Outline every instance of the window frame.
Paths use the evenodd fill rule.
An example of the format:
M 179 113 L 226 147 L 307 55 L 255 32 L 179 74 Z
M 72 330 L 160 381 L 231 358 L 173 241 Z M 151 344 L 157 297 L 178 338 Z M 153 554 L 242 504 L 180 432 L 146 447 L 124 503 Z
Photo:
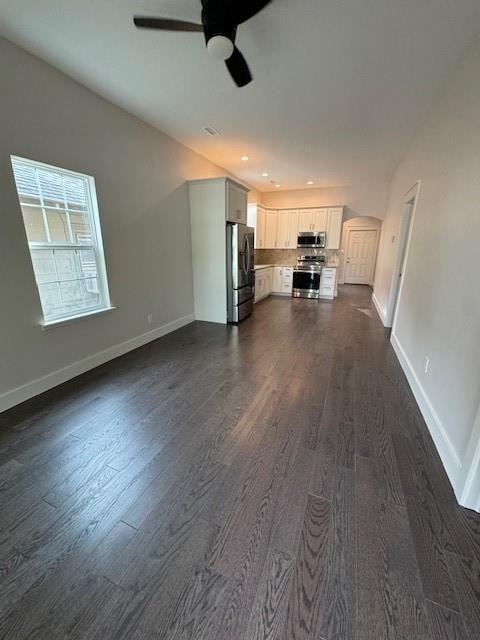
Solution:
M 93 176 L 11 154 L 11 166 L 31 261 L 33 273 L 43 317 L 42 326 L 45 327 L 65 324 L 89 316 L 103 313 L 112 309 L 108 284 L 106 265 L 95 181 Z M 100 301 L 98 305 L 77 309 L 68 313 L 45 316 L 45 311 L 43 307 L 33 261 L 32 250 L 56 250 L 54 249 L 72 250 L 91 250 L 94 254 L 97 273 L 96 277 L 100 296 Z M 50 241 L 51 239 L 46 212 L 60 210 L 56 207 L 45 205 L 44 198 L 40 185 L 38 185 L 40 205 L 26 203 L 22 204 L 22 196 L 31 198 L 31 195 L 23 194 L 19 191 L 15 180 L 14 161 L 31 167 L 35 170 L 40 169 L 60 173 L 63 181 L 63 176 L 71 176 L 77 179 L 82 179 L 86 184 L 85 192 L 87 203 L 87 211 L 83 213 L 87 216 L 92 234 L 92 243 L 79 243 L 73 242 L 74 238 L 69 213 L 79 214 L 79 210 L 70 210 L 65 199 L 63 204 L 67 222 L 68 234 L 72 242 Z M 23 213 L 23 206 L 41 210 L 47 241 L 29 241 Z

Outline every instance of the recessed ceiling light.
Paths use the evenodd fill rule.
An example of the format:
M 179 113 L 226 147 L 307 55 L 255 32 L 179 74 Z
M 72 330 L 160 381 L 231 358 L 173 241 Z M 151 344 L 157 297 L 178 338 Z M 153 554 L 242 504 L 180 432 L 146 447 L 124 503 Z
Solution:
M 268 177 L 269 174 L 265 172 L 263 173 L 262 174 L 263 177 Z
M 280 186 L 281 188 L 281 185 L 277 183 L 276 185 L 275 183 L 275 187 L 279 188 Z
M 313 185 L 314 183 L 315 182 L 311 180 L 307 182 L 307 185 Z
M 243 161 L 248 161 L 249 159 L 249 157 L 245 155 L 244 155 L 239 158 Z

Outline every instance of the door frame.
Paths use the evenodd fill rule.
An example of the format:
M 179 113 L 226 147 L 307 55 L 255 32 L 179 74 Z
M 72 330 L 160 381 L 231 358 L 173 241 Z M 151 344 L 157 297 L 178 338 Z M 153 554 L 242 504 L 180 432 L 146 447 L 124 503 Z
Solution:
M 403 237 L 399 237 L 399 241 L 396 253 L 394 269 L 391 282 L 390 293 L 385 322 L 385 327 L 392 327 L 392 336 L 395 332 L 397 318 L 403 292 L 403 288 L 407 266 L 415 218 L 421 184 L 419 179 L 404 195 L 404 212 L 402 213 L 400 233 L 402 229 L 403 224 L 407 207 L 409 208 L 409 216 L 408 227 Z M 399 285 L 398 282 L 401 274 L 402 276 Z
M 380 235 L 380 228 L 372 226 L 371 227 L 361 226 L 356 227 L 350 227 L 347 229 L 345 245 L 345 263 L 344 276 L 343 280 L 345 284 L 349 284 L 346 280 L 347 270 L 348 248 L 350 232 L 367 231 L 376 231 L 375 241 L 374 258 L 372 262 L 371 270 L 369 276 L 369 281 L 368 285 L 371 286 L 373 285 L 375 271 L 377 260 L 379 243 Z

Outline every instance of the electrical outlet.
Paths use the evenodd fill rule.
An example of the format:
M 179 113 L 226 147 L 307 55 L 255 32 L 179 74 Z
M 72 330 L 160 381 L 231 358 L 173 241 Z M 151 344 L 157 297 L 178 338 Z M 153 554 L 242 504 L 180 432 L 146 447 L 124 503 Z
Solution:
M 147 317 L 147 322 L 150 326 L 152 324 L 153 320 L 153 316 L 152 314 L 148 314 Z
M 426 375 L 428 373 L 430 360 L 428 356 L 425 356 L 424 359 L 424 371 Z

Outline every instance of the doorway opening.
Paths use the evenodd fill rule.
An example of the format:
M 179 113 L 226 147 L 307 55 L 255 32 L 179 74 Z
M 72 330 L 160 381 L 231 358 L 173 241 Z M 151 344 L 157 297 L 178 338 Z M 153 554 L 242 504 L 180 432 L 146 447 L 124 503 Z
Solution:
M 385 325 L 394 329 L 401 297 L 402 290 L 412 232 L 414 215 L 420 186 L 420 182 L 417 182 L 405 195 L 404 211 L 402 215 L 398 239 L 398 247 L 392 281 L 391 291 L 388 311 Z
M 366 228 L 362 229 L 347 229 L 344 283 L 349 284 L 361 284 L 372 285 L 377 254 L 379 234 L 379 229 Z

